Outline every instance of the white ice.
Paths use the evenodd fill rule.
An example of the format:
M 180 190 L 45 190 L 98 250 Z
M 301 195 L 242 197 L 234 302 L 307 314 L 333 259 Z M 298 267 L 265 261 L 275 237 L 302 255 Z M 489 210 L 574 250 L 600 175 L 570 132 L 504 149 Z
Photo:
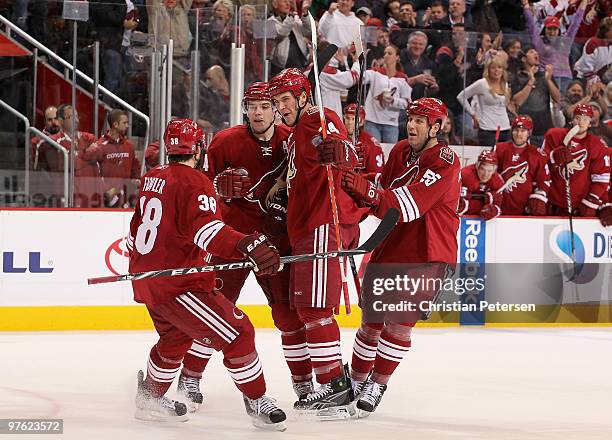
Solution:
M 276 398 L 289 415 L 287 432 L 261 432 L 250 425 L 241 397 L 223 368 L 220 356 L 216 355 L 207 368 L 203 384 L 205 405 L 184 424 L 163 425 L 137 421 L 132 417 L 137 370 L 144 368 L 149 349 L 156 339 L 154 332 L 112 332 L 0 333 L 0 418 L 64 418 L 64 433 L 60 439 L 158 440 L 219 439 L 356 439 L 379 440 L 404 439 L 424 440 L 435 439 L 539 440 L 556 439 L 612 439 L 612 328 L 489 329 L 465 328 L 417 328 L 413 333 L 413 348 L 394 375 L 379 408 L 370 418 L 337 422 L 319 422 L 297 417 L 291 409 L 294 398 L 286 365 L 283 360 L 278 333 L 272 330 L 257 330 L 257 343 L 268 383 L 268 394 Z M 344 360 L 350 359 L 354 330 L 342 330 Z M 33 435 L 20 435 L 18 439 L 41 438 Z

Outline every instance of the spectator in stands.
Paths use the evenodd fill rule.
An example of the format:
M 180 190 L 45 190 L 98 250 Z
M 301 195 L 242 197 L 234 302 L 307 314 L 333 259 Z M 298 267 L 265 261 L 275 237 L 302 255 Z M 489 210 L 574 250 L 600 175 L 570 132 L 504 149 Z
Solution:
M 254 6 L 249 5 L 245 5 L 240 8 L 240 43 L 245 45 L 245 54 L 244 77 L 245 87 L 249 85 L 251 82 L 263 80 L 263 72 L 262 57 L 263 53 L 253 33 L 253 22 L 256 16 L 256 10 Z
M 411 99 L 411 88 L 408 83 L 408 78 L 402 71 L 402 67 L 399 61 L 399 50 L 395 45 L 390 45 L 385 48 L 383 60 L 385 66 L 379 69 L 369 69 L 364 74 L 364 84 L 370 85 L 365 101 L 366 121 L 365 129 L 382 143 L 396 143 L 399 136 L 399 114 L 406 109 Z
M 353 70 L 345 70 L 346 58 L 342 49 L 338 49 L 336 55 L 324 69 L 320 72 L 319 76 L 321 88 L 322 100 L 324 106 L 334 111 L 338 116 L 342 116 L 342 100 L 346 101 L 349 89 L 357 84 L 359 73 L 359 65 L 356 58 L 354 58 L 353 66 Z M 319 47 L 322 51 L 328 43 L 322 41 Z
M 114 109 L 108 114 L 107 121 L 109 125 L 109 130 L 99 138 L 94 148 L 100 148 L 97 159 L 100 165 L 100 171 L 104 181 L 104 202 L 106 207 L 126 207 L 133 206 L 141 173 L 141 166 L 135 152 L 134 146 L 126 137 L 129 126 L 127 112 L 120 109 Z
M 504 47 L 504 50 L 508 56 L 508 66 L 509 80 L 511 81 L 518 72 L 522 67 L 522 62 L 520 59 L 520 57 L 522 46 L 521 40 L 517 38 L 512 38 L 514 39 L 509 40 Z
M 270 51 L 271 71 L 271 75 L 274 75 L 286 68 L 295 67 L 299 69 L 303 69 L 307 66 L 309 51 L 305 36 L 309 36 L 311 31 L 306 9 L 304 8 L 306 14 L 299 16 L 291 11 L 291 5 L 289 0 L 273 0 L 272 4 L 273 8 L 273 13 L 268 19 L 268 23 L 273 25 L 277 34 Z
M 450 0 L 448 3 L 448 14 L 443 19 L 432 22 L 431 29 L 436 29 L 449 31 L 453 29 L 455 24 L 462 23 L 468 31 L 472 25 L 471 19 L 465 15 L 466 13 L 466 7 L 465 0 Z
M 231 44 L 233 42 L 235 29 L 233 25 L 234 6 L 230 0 L 215 0 L 213 7 L 213 15 L 208 22 L 203 25 L 199 30 L 199 36 L 200 42 L 199 46 L 201 53 L 201 71 L 205 71 L 212 66 L 219 65 L 223 67 L 228 75 L 230 74 Z
M 609 82 L 606 87 L 605 90 L 604 97 L 606 105 L 607 111 L 607 116 L 608 120 L 612 120 L 612 82 Z
M 155 35 L 158 45 L 167 44 L 170 39 L 173 39 L 173 57 L 187 59 L 190 55 L 190 47 L 191 39 L 188 16 L 190 12 L 193 0 L 147 0 L 149 19 L 149 33 Z
M 589 39 L 585 45 L 581 58 L 576 63 L 574 67 L 577 73 L 577 77 L 590 81 L 594 81 L 598 78 L 605 83 L 609 83 L 612 79 L 612 17 L 610 16 L 601 21 L 598 29 L 597 36 Z
M 319 33 L 321 37 L 330 43 L 336 45 L 340 48 L 349 48 L 353 43 L 357 31 L 362 24 L 361 20 L 351 11 L 354 5 L 354 0 L 337 0 L 339 1 L 330 3 L 329 9 L 323 14 L 319 22 Z
M 576 45 L 581 51 L 586 40 L 596 36 L 600 23 L 612 9 L 612 2 L 609 0 L 589 0 L 586 5 L 584 17 L 576 35 Z M 579 8 L 579 0 L 574 0 L 567 8 L 565 11 L 567 18 L 571 20 L 572 16 L 576 13 Z
M 91 5 L 91 17 L 97 32 L 101 47 L 101 64 L 103 75 L 102 85 L 115 94 L 119 93 L 122 83 L 122 79 L 124 75 L 123 60 L 121 52 L 124 31 L 135 28 L 133 20 L 126 20 L 127 14 L 127 5 L 125 0 L 94 0 Z
M 438 138 L 441 142 L 444 142 L 448 145 L 461 145 L 462 143 L 460 137 L 456 134 L 455 128 L 454 115 L 449 110 L 449 114 L 442 129 L 439 133 Z
M 574 109 L 581 104 L 586 104 L 593 98 L 592 88 L 589 84 L 586 91 L 582 81 L 578 80 L 573 80 L 568 86 L 566 91 L 560 102 L 560 108 L 564 115 L 567 121 L 572 121 Z
M 473 63 L 471 63 L 467 78 L 468 85 L 483 77 L 484 68 L 485 64 L 493 58 L 496 57 L 501 58 L 497 55 L 501 55 L 507 60 L 507 53 L 500 54 L 500 47 L 502 39 L 502 34 L 500 33 L 493 39 L 490 33 L 486 32 L 478 33 L 479 39 L 477 49 Z
M 581 0 L 580 6 L 577 12 L 572 17 L 571 22 L 567 31 L 563 36 L 560 32 L 561 25 L 559 18 L 553 15 L 547 16 L 544 22 L 544 35 L 540 35 L 532 12 L 528 0 L 522 0 L 526 24 L 530 35 L 532 44 L 540 56 L 544 65 L 553 65 L 553 75 L 562 93 L 564 93 L 569 83 L 572 79 L 572 74 L 569 62 L 569 56 L 574 39 L 584 15 L 585 7 L 588 0 Z
M 507 80 L 506 65 L 497 58 L 493 58 L 485 65 L 483 77 L 467 87 L 458 94 L 457 98 L 459 102 L 472 117 L 474 126 L 478 131 L 478 137 L 479 145 L 486 146 L 495 146 L 496 129 L 500 128 L 499 141 L 507 141 L 510 137 L 510 122 L 508 116 L 508 107 L 512 110 L 511 93 Z
M 74 207 L 102 207 L 101 180 L 100 167 L 98 161 L 101 155 L 100 147 L 96 144 L 96 139 L 93 133 L 86 132 L 79 130 L 79 122 L 78 113 L 73 111 L 72 105 L 63 104 L 58 107 L 58 119 L 69 144 L 71 145 L 73 138 L 76 144 L 76 150 L 74 170 L 75 176 Z M 73 132 L 73 115 L 74 117 L 74 126 L 75 132 Z
M 503 200 L 503 194 L 498 192 L 502 187 L 504 183 L 503 179 L 497 171 L 498 161 L 496 152 L 487 149 L 480 154 L 476 163 L 464 167 L 461 171 L 461 190 L 458 211 L 459 214 L 471 215 L 478 215 L 486 221 L 492 220 L 501 214 L 501 207 Z
M 59 167 L 61 161 L 56 157 L 59 153 L 43 139 L 37 136 L 31 139 L 31 158 L 34 172 L 42 170 L 49 171 L 60 171 Z M 57 115 L 57 107 L 53 106 L 49 106 L 44 110 L 45 126 L 42 132 L 60 144 L 64 137 Z
M 521 54 L 523 66 L 511 83 L 512 99 L 518 114 L 528 115 L 532 118 L 534 125 L 531 141 L 534 145 L 538 146 L 542 144 L 544 133 L 549 129 L 553 127 L 553 123 L 550 110 L 550 100 L 560 102 L 560 92 L 553 78 L 553 65 L 547 65 L 543 73 L 539 68 L 540 61 L 538 52 L 532 48 Z
M 601 122 L 606 119 L 606 114 L 600 103 L 597 101 L 591 101 L 587 104 L 590 105 L 593 110 L 593 116 L 591 119 L 591 124 L 588 132 L 602 139 L 607 146 L 612 146 L 612 128 Z
M 470 9 L 470 12 L 474 28 L 479 32 L 485 32 L 495 34 L 499 32 L 500 28 L 495 10 L 493 4 L 494 2 L 490 0 L 474 0 Z
M 445 3 L 441 0 L 434 0 L 431 4 L 431 6 L 426 9 L 422 17 L 421 22 L 423 27 L 431 27 L 433 23 L 437 23 L 445 19 L 448 15 L 448 11 Z
M 524 30 L 524 22 L 522 14 L 522 5 L 516 0 L 495 0 L 493 4 L 500 28 L 504 33 L 509 34 L 518 33 Z
M 421 31 L 415 31 L 410 34 L 408 38 L 407 47 L 401 51 L 400 58 L 405 73 L 408 77 L 408 82 L 412 89 L 412 100 L 427 96 L 433 96 L 438 92 L 439 87 L 435 77 L 431 74 L 436 68 L 435 63 L 425 55 L 428 41 L 427 35 Z
M 402 49 L 406 47 L 408 39 L 411 34 L 411 30 L 417 29 L 417 23 L 416 19 L 417 15 L 414 9 L 414 5 L 409 2 L 403 2 L 400 7 L 400 19 L 397 24 L 393 25 L 390 29 L 390 37 L 391 43 Z
M 384 24 L 387 28 L 391 28 L 391 27 L 399 22 L 400 18 L 399 14 L 400 2 L 399 0 L 386 0 L 384 7 Z
M 390 43 L 389 35 L 389 31 L 385 28 L 381 27 L 377 27 L 376 30 L 377 31 L 376 44 L 375 45 L 367 44 L 368 49 L 367 60 L 368 67 L 372 67 L 374 62 L 376 61 L 376 63 L 382 65 L 382 59 L 384 55 L 384 50 Z
M 205 131 L 215 131 L 227 127 L 229 122 L 229 108 L 230 88 L 224 70 L 219 66 L 211 66 L 205 73 L 206 82 L 205 86 L 200 89 L 200 114 L 197 122 Z
M 367 7 L 364 6 L 357 9 L 356 14 L 357 18 L 359 18 L 362 22 L 364 26 L 367 26 L 368 21 L 372 18 L 373 15 L 371 10 Z

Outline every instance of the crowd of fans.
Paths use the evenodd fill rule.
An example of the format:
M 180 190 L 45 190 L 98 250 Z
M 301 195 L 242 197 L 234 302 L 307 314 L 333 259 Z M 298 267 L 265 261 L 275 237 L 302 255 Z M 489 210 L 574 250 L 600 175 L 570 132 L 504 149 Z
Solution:
M 159 45 L 174 40 L 173 115 L 181 118 L 193 116 L 191 52 L 197 48 L 200 54 L 199 125 L 211 133 L 228 126 L 230 86 L 230 49 L 233 41 L 245 44 L 245 85 L 263 78 L 267 61 L 270 77 L 288 66 L 308 70 L 312 60 L 308 11 L 316 18 L 320 50 L 328 43 L 340 48 L 321 76 L 325 105 L 340 113 L 355 100 L 360 67 L 355 54 L 354 29 L 360 25 L 367 53 L 364 80 L 365 129 L 379 142 L 392 143 L 406 137 L 405 110 L 409 102 L 424 96 L 440 98 L 453 113 L 440 136 L 449 143 L 488 146 L 511 140 L 511 123 L 519 115 L 529 116 L 533 122 L 529 143 L 539 148 L 547 131 L 554 127 L 569 127 L 576 107 L 584 103 L 592 108 L 594 116 L 589 131 L 612 145 L 612 5 L 610 0 L 521 0 L 385 0 L 257 0 L 247 1 L 215 0 L 90 0 L 90 22 L 79 31 L 84 42 L 99 40 L 102 47 L 102 85 L 130 101 L 131 80 L 139 68 L 138 45 L 143 41 Z M 56 5 L 32 1 L 21 0 L 13 2 L 13 20 L 43 41 L 50 41 L 63 56 L 71 46 Z M 101 178 L 111 178 L 101 150 L 107 145 L 125 142 L 119 129 L 111 128 L 117 123 L 115 110 L 108 118 L 109 132 L 83 150 L 79 139 L 78 148 L 85 156 L 95 155 Z M 47 119 L 47 132 L 60 128 L 68 139 L 71 132 L 63 127 L 61 105 L 55 121 Z M 131 147 L 134 167 L 122 165 L 123 178 L 136 178 L 140 167 Z M 53 167 L 37 149 L 38 166 Z

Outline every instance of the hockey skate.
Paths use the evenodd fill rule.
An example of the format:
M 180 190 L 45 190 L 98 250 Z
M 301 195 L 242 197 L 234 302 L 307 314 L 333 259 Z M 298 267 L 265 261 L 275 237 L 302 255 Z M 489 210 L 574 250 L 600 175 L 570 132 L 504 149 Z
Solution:
M 185 376 L 182 373 L 179 378 L 177 389 L 178 393 L 185 396 L 189 412 L 193 412 L 197 411 L 200 406 L 203 402 L 203 396 L 200 390 L 199 385 L 200 379 L 195 377 Z
M 358 397 L 356 405 L 359 418 L 363 418 L 368 417 L 371 413 L 375 411 L 381 400 L 384 393 L 387 388 L 387 385 L 381 385 L 369 378 L 365 384 L 362 391 Z
M 329 383 L 322 385 L 303 399 L 296 401 L 294 405 L 294 409 L 310 414 L 314 413 L 315 417 L 320 420 L 340 420 L 349 418 L 355 415 L 356 411 L 352 402 L 354 396 L 350 381 L 347 376 L 343 375 L 332 379 Z
M 148 421 L 171 422 L 184 422 L 188 420 L 187 411 L 187 406 L 183 403 L 170 399 L 164 396 L 158 397 L 154 397 L 146 387 L 144 381 L 144 374 L 141 369 L 138 373 L 138 383 L 137 394 L 135 400 L 136 407 L 135 418 L 141 420 Z
M 293 388 L 298 398 L 298 400 L 302 400 L 306 398 L 308 394 L 312 393 L 314 390 L 314 386 L 312 380 L 300 382 L 293 382 Z
M 248 415 L 252 418 L 252 422 L 255 427 L 263 429 L 282 431 L 286 431 L 286 426 L 284 422 L 286 419 L 286 415 L 284 411 L 277 406 L 274 400 L 264 395 L 257 399 L 251 399 L 246 396 L 244 398 L 245 407 Z

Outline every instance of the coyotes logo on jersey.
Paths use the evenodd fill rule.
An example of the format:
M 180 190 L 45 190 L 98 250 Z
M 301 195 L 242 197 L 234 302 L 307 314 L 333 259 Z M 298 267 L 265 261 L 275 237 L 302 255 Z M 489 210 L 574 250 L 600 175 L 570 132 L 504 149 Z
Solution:
M 571 153 L 573 157 L 572 161 L 567 164 L 567 170 L 570 176 L 575 173 L 573 171 L 579 171 L 585 169 L 585 163 L 588 157 L 588 153 L 586 149 L 582 149 Z M 558 167 L 559 175 L 565 180 L 567 181 L 566 168 L 566 166 Z
M 525 183 L 527 180 L 527 175 L 529 170 L 529 166 L 526 160 L 518 165 L 508 167 L 500 173 L 503 178 L 505 182 L 499 192 L 503 191 L 509 193 L 519 185 Z
M 286 160 L 283 160 L 272 170 L 263 175 L 251 188 L 250 192 L 244 197 L 245 200 L 252 203 L 257 203 L 259 207 L 263 212 L 267 212 L 267 202 L 272 188 L 278 186 L 279 180 L 282 180 L 282 175 L 286 166 Z
M 390 189 L 394 189 L 399 187 L 408 185 L 412 184 L 419 173 L 419 166 L 418 161 L 410 167 L 410 163 L 407 164 L 408 169 L 398 177 L 393 180 L 389 186 Z

